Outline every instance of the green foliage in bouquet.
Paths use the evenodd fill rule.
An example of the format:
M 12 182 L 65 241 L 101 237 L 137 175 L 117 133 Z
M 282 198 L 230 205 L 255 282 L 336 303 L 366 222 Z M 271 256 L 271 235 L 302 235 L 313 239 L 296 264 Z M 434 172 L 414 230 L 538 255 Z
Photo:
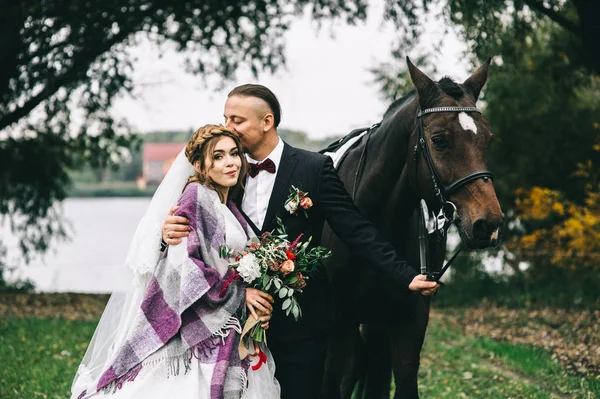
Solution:
M 282 308 L 288 316 L 292 315 L 297 322 L 302 315 L 302 310 L 296 298 L 296 293 L 302 293 L 307 284 L 310 275 L 318 268 L 323 266 L 322 261 L 330 256 L 330 251 L 320 246 L 310 248 L 311 236 L 305 242 L 301 241 L 302 235 L 298 236 L 294 241 L 290 241 L 282 221 L 278 218 L 278 227 L 272 232 L 266 232 L 260 237 L 253 237 L 247 244 L 245 250 L 237 254 L 229 247 L 225 245 L 219 248 L 219 253 L 222 258 L 235 258 L 234 262 L 230 263 L 230 267 L 235 268 L 239 277 L 252 287 L 268 293 L 282 300 Z M 264 329 L 258 324 L 252 328 L 251 336 L 257 341 L 262 342 L 264 338 Z

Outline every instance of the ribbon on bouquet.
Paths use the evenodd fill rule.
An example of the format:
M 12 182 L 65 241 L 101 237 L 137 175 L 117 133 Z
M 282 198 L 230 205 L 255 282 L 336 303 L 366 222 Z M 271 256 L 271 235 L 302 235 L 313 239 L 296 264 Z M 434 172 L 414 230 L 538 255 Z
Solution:
M 258 357 L 258 361 L 256 365 L 251 366 L 252 370 L 255 371 L 261 368 L 263 364 L 267 364 L 267 357 L 265 353 L 260 349 L 259 343 L 255 341 L 254 343 L 255 351 L 255 355 L 250 355 L 252 356 L 256 356 Z
M 256 319 L 252 316 L 248 317 L 244 325 L 240 339 L 240 342 L 238 348 L 240 359 L 245 359 L 248 355 L 253 356 L 258 356 L 259 360 L 257 364 L 251 367 L 254 370 L 258 370 L 267 360 L 266 355 L 261 351 L 259 346 L 257 342 L 253 341 L 254 351 L 255 352 L 251 353 L 250 352 L 244 343 L 244 337 L 260 322 L 260 317 L 264 315 L 264 313 L 257 310 L 257 314 L 259 319 Z M 267 340 L 266 336 L 266 330 L 264 334 L 264 340 L 266 345 Z

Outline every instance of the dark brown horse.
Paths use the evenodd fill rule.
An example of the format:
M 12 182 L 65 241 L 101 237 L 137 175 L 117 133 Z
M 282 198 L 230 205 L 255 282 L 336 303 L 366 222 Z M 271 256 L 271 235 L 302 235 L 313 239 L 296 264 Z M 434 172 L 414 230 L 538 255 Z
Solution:
M 432 213 L 437 214 L 450 200 L 456 207 L 459 219 L 457 225 L 463 245 L 469 248 L 484 248 L 496 244 L 503 217 L 490 174 L 486 169 L 486 150 L 492 135 L 487 122 L 474 106 L 487 77 L 489 60 L 461 85 L 446 77 L 435 83 L 407 59 L 408 67 L 415 91 L 394 102 L 386 112 L 380 125 L 372 129 L 351 149 L 338 167 L 339 174 L 361 211 L 378 227 L 380 234 L 397 248 L 399 254 L 415 268 L 419 268 L 418 218 L 420 214 L 419 199 L 424 199 Z M 421 350 L 429 317 L 429 297 L 405 292 L 367 266 L 368 259 L 356 259 L 349 248 L 344 247 L 327 225 L 324 231 L 322 244 L 333 250 L 328 269 L 334 292 L 336 311 L 335 331 L 329 350 L 322 398 L 350 398 L 358 381 L 359 397 L 371 399 L 389 398 L 392 373 L 396 384 L 395 398 L 417 398 L 417 375 Z M 438 270 L 444 260 L 446 237 L 442 234 L 427 244 L 428 266 Z

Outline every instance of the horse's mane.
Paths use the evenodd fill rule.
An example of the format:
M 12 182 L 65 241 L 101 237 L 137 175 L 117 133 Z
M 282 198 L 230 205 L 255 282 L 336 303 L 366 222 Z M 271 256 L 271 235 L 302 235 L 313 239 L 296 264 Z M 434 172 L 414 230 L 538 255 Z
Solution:
M 384 118 L 390 113 L 392 112 L 410 99 L 415 96 L 415 91 L 414 89 L 410 91 L 407 94 L 400 98 L 393 101 L 392 103 L 385 112 L 384 114 Z
M 446 76 L 436 82 L 436 86 L 449 96 L 456 100 L 461 100 L 466 93 L 464 88 L 450 77 Z M 414 97 L 415 93 L 414 88 L 401 98 L 395 100 L 388 108 L 384 114 L 384 118 L 394 111 L 410 99 Z M 434 97 L 429 99 L 429 102 L 433 104 L 439 102 L 441 99 L 440 92 L 433 93 Z

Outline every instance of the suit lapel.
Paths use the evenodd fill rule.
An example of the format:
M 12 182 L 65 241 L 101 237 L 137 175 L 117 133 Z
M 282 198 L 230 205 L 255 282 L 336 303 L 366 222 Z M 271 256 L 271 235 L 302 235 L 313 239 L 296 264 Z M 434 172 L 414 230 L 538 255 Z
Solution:
M 290 192 L 290 180 L 297 164 L 297 153 L 295 149 L 284 142 L 284 147 L 281 160 L 267 210 L 262 229 L 264 231 L 270 231 L 275 227 L 276 221 L 275 217 L 278 210 L 284 209 L 284 204 Z

